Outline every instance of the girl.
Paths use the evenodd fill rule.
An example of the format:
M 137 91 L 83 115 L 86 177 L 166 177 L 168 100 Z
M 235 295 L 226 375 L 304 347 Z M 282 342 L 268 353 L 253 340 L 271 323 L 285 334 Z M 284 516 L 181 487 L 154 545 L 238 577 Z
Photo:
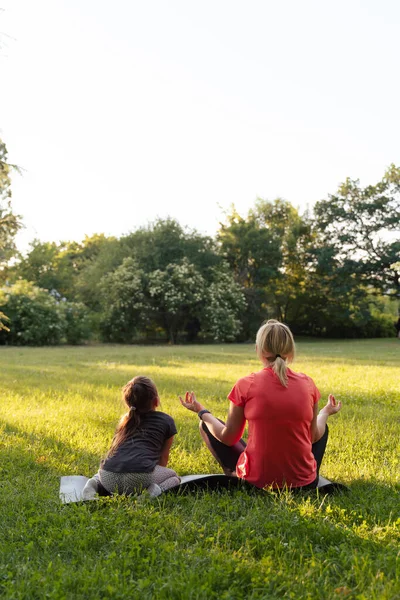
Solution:
M 318 413 L 318 402 L 320 394 L 312 379 L 306 375 L 290 370 L 287 365 L 294 359 L 295 346 L 291 330 L 285 325 L 275 320 L 269 320 L 259 329 L 256 339 L 256 350 L 263 366 L 262 370 L 238 380 L 229 395 L 230 407 L 226 425 L 214 416 L 198 401 L 193 393 L 186 392 L 185 399 L 180 398 L 181 405 L 198 414 L 200 421 L 200 433 L 207 446 L 226 474 L 240 477 L 260 488 L 271 486 L 275 488 L 287 487 L 308 489 L 317 487 L 320 467 L 328 437 L 327 418 L 341 409 L 341 402 L 336 403 L 334 396 L 330 395 L 326 406 Z M 248 422 L 248 444 L 241 439 L 246 422 Z
M 156 387 L 152 380 L 143 376 L 137 376 L 127 383 L 122 390 L 122 397 L 129 411 L 121 419 L 116 431 L 109 451 L 106 457 L 102 462 L 98 474 L 88 481 L 83 491 L 83 499 L 92 499 L 98 490 L 98 480 L 108 493 L 115 492 L 128 495 L 148 489 L 150 496 L 159 496 L 163 491 L 179 484 L 181 480 L 174 471 L 166 467 L 174 436 L 177 432 L 174 421 L 171 416 L 156 410 L 160 403 Z

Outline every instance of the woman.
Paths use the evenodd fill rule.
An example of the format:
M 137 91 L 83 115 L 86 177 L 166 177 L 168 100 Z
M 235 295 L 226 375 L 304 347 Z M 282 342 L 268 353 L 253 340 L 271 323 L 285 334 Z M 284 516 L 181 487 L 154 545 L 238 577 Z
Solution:
M 259 329 L 256 339 L 256 351 L 263 365 L 262 370 L 238 380 L 228 396 L 230 403 L 228 418 L 226 424 L 215 417 L 198 401 L 193 393 L 186 392 L 185 399 L 180 398 L 181 405 L 198 414 L 201 421 L 200 432 L 207 446 L 226 474 L 240 477 L 260 488 L 271 486 L 275 488 L 286 487 L 308 489 L 317 487 L 319 472 L 328 437 L 327 418 L 341 409 L 341 402 L 337 403 L 333 395 L 329 395 L 327 405 L 318 413 L 319 392 L 311 378 L 304 374 L 292 371 L 287 365 L 294 360 L 295 346 L 291 330 L 285 325 L 275 320 L 270 320 Z M 247 446 L 241 438 L 247 420 L 248 424 L 248 441 Z

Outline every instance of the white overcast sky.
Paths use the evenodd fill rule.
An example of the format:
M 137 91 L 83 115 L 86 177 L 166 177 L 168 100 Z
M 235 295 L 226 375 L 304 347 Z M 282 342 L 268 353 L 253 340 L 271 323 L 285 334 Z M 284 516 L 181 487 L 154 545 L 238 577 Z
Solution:
M 375 183 L 390 163 L 400 164 L 400 3 L 396 0 L 273 0 L 1 0 L 0 101 L 0 135 L 8 146 L 10 160 L 25 169 L 23 176 L 13 176 L 13 207 L 24 218 L 25 229 L 17 238 L 22 251 L 35 236 L 44 240 L 80 240 L 96 232 L 119 236 L 159 217 L 171 216 L 203 233 L 214 234 L 231 203 L 244 215 L 257 198 L 283 197 L 302 210 L 335 190 L 346 177 L 359 178 L 362 184 Z

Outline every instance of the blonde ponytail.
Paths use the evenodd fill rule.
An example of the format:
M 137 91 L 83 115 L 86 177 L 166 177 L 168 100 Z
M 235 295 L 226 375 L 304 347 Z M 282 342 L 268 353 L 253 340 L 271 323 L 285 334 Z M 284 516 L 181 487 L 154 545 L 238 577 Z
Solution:
M 293 361 L 295 353 L 295 345 L 293 336 L 288 326 L 276 320 L 271 319 L 261 326 L 257 333 L 256 340 L 256 345 L 258 356 L 264 362 L 268 360 L 281 383 L 284 387 L 288 387 L 287 364 Z
M 272 364 L 273 371 L 275 372 L 279 379 L 281 383 L 284 387 L 287 387 L 288 385 L 287 368 L 285 359 L 281 357 L 276 357 L 273 363 Z

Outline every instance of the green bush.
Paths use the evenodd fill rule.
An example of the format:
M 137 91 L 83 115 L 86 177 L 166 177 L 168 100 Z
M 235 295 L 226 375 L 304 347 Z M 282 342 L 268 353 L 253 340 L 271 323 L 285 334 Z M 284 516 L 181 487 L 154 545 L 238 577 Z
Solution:
M 325 337 L 336 338 L 372 338 L 395 337 L 395 332 L 394 321 L 390 315 L 384 314 L 372 314 L 368 311 L 357 311 L 352 313 L 343 315 L 342 318 L 332 318 L 330 323 L 326 325 L 326 328 L 324 333 Z
M 2 289 L 0 293 L 0 310 L 4 312 L 10 320 L 7 324 L 9 331 L 1 330 L 0 335 L 0 343 L 7 343 L 15 345 L 52 345 L 61 343 L 64 330 L 63 318 L 58 308 L 58 301 L 45 290 L 43 290 L 24 280 L 20 280 L 13 285 Z
M 75 345 L 80 344 L 87 340 L 91 337 L 91 322 L 88 311 L 83 303 L 62 301 L 59 304 L 59 310 L 63 318 L 64 338 L 67 344 Z
M 359 333 L 357 337 L 371 338 L 386 337 L 395 337 L 394 319 L 390 315 L 386 314 L 381 314 L 377 315 L 370 315 L 368 319 L 362 323 L 358 323 L 359 327 Z
M 72 344 L 77 344 L 82 342 L 90 336 L 90 325 L 87 310 L 83 304 L 77 303 L 72 303 L 57 298 L 46 290 L 39 288 L 24 280 L 20 280 L 13 285 L 0 290 L 0 311 L 8 316 L 7 327 L 0 330 L 0 344 L 43 346 L 47 345 L 55 345 L 65 342 Z

